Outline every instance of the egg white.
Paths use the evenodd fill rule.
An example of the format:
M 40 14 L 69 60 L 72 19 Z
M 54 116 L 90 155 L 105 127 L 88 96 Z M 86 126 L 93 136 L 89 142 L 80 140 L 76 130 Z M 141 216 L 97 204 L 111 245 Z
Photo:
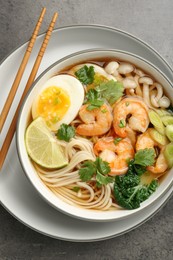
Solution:
M 75 66 L 68 71 L 68 73 L 75 76 L 75 72 L 77 71 L 86 65 L 88 67 L 93 66 L 94 68 L 95 73 L 97 73 L 105 77 L 106 79 L 110 80 L 114 79 L 112 80 L 117 81 L 115 77 L 107 73 L 106 72 L 103 68 L 95 64 L 89 63 L 83 63 L 85 64 L 80 64 Z
M 51 126 L 51 130 L 56 131 L 60 126 L 60 125 L 64 123 L 67 124 L 71 123 L 76 116 L 79 110 L 83 103 L 84 99 L 84 90 L 83 86 L 79 80 L 74 77 L 70 75 L 58 75 L 51 78 L 42 85 L 39 92 L 35 98 L 32 105 L 32 115 L 33 119 L 37 118 L 39 115 L 37 111 L 37 107 L 40 94 L 47 88 L 54 86 L 64 90 L 65 91 L 66 91 L 69 96 L 70 100 L 70 106 L 63 118 L 59 121 Z

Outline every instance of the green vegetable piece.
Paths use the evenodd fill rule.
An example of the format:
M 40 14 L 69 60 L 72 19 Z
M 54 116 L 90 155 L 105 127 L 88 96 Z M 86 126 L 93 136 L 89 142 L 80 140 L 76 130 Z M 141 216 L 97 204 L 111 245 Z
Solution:
M 120 120 L 119 126 L 120 128 L 124 128 L 126 125 L 126 123 L 124 119 L 122 120 Z
M 169 166 L 169 168 L 172 168 L 173 166 L 173 142 L 170 143 L 165 147 L 164 154 Z
M 116 138 L 115 137 L 114 142 L 115 145 L 119 143 L 122 139 L 123 138 Z
M 171 125 L 167 125 L 166 128 L 166 135 L 171 142 L 173 142 L 173 124 Z
M 99 108 L 104 104 L 104 100 L 102 100 L 100 95 L 95 89 L 91 89 L 87 92 L 84 102 L 84 104 L 88 103 L 89 104 L 87 108 L 87 110 L 91 111 L 92 110 L 98 108 Z
M 161 119 L 163 123 L 166 127 L 168 125 L 173 125 L 173 116 L 169 115 L 167 115 L 162 117 L 161 118 Z
M 109 80 L 111 81 L 101 83 L 96 89 L 101 95 L 101 97 L 106 99 L 111 105 L 115 103 L 119 98 L 123 96 L 123 94 L 124 88 L 122 83 L 121 82 L 117 82 L 113 80 Z
M 114 181 L 114 178 L 109 176 L 108 175 L 109 171 L 110 173 L 110 168 L 108 163 L 104 161 L 99 157 L 97 157 L 95 162 L 91 161 L 86 161 L 79 170 L 80 179 L 83 181 L 87 181 L 91 180 L 94 175 L 95 175 L 97 183 L 97 186 L 106 185 Z
M 108 112 L 107 109 L 100 110 L 102 111 L 100 112 L 104 113 Z
M 108 183 L 112 183 L 114 180 L 114 178 L 109 176 L 106 176 L 102 174 L 98 171 L 97 170 L 96 179 L 97 183 L 101 185 L 107 185 Z
M 89 67 L 85 65 L 85 66 L 81 68 L 77 71 L 75 73 L 76 76 L 81 82 L 82 83 L 86 85 L 91 84 L 93 83 L 94 79 L 95 72 L 94 71 L 94 67 L 92 66 Z
M 167 115 L 171 115 L 172 114 L 168 111 L 170 110 L 162 109 L 155 109 L 155 110 L 160 117 Z
M 106 175 L 111 171 L 110 167 L 108 163 L 109 162 L 104 161 L 99 157 L 97 157 L 95 163 L 97 169 L 101 174 Z
M 56 97 L 53 102 L 54 105 L 57 105 L 59 103 L 59 99 L 60 98 Z
M 74 186 L 72 190 L 75 192 L 78 192 L 80 189 L 80 187 L 76 186 Z
M 59 140 L 66 140 L 64 141 L 69 142 L 71 138 L 75 136 L 75 128 L 72 126 L 66 124 L 62 124 L 58 130 L 56 135 Z
M 158 132 L 163 135 L 165 134 L 165 128 L 160 117 L 155 111 L 151 110 L 149 112 L 149 117 L 150 121 Z
M 166 145 L 168 142 L 168 140 L 166 136 L 159 133 L 156 129 L 152 128 L 152 130 L 151 128 L 149 132 L 151 136 L 156 142 L 157 142 L 162 145 Z
M 85 182 L 91 180 L 91 179 L 94 175 L 96 171 L 96 168 L 94 162 L 90 161 L 85 161 L 87 162 L 84 162 L 81 169 L 79 169 L 79 173 L 81 180 Z
M 149 197 L 156 189 L 158 185 L 158 184 L 157 180 L 152 180 L 150 184 L 149 185 L 143 184 L 140 183 L 140 179 L 139 176 L 128 172 L 126 175 L 122 176 L 116 176 L 115 180 L 114 191 L 114 195 L 116 200 L 119 205 L 127 209 L 135 209 L 140 207 L 140 203 L 144 201 L 149 198 Z
M 154 149 L 150 148 L 148 149 L 147 147 L 146 149 L 142 149 L 138 151 L 135 155 L 134 160 L 134 164 L 140 165 L 143 166 L 150 166 L 154 164 L 155 153 Z

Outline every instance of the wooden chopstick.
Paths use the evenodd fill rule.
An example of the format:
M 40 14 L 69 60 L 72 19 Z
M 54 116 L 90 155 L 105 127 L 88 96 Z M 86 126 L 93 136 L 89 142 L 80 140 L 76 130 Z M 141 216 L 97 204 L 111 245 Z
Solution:
M 20 66 L 17 73 L 14 81 L 10 91 L 7 98 L 4 106 L 0 116 L 0 134 L 1 132 L 3 127 L 10 109 L 12 103 L 19 85 L 23 75 L 25 69 L 27 64 L 32 50 L 37 36 L 43 20 L 46 10 L 46 8 L 44 7 L 41 12 L 40 16 L 34 30 L 30 40 L 28 44 L 27 48 Z
M 21 105 L 25 96 L 33 82 L 35 78 L 41 62 L 43 56 L 45 51 L 52 32 L 58 15 L 59 14 L 55 13 L 50 24 L 40 49 L 37 57 L 30 75 L 28 80 L 26 86 L 19 103 L 14 116 L 7 134 L 1 150 L 0 153 L 0 170 L 2 167 L 4 162 L 9 148 L 15 132 L 18 115 L 20 108 Z

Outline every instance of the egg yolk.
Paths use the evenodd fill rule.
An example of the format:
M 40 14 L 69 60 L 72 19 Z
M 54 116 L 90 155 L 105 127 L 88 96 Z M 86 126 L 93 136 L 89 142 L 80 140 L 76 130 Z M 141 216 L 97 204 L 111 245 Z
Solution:
M 53 124 L 55 124 L 62 119 L 68 110 L 70 106 L 70 98 L 67 92 L 63 89 L 59 87 L 53 86 L 51 86 L 47 88 L 40 94 L 38 101 L 37 107 L 37 111 L 38 115 L 43 117 L 45 120 L 48 126 L 50 126 Z

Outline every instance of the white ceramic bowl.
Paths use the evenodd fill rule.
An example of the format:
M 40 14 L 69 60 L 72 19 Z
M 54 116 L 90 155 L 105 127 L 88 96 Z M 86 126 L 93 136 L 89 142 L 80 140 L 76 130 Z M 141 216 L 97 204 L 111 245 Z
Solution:
M 168 172 L 168 173 L 154 194 L 141 204 L 140 208 L 133 210 L 124 210 L 126 209 L 111 211 L 101 211 L 82 209 L 68 204 L 57 197 L 48 189 L 40 179 L 37 174 L 28 156 L 25 146 L 25 141 L 24 139 L 26 127 L 27 127 L 33 101 L 34 98 L 37 94 L 41 85 L 50 78 L 67 67 L 83 61 L 96 59 L 99 58 L 115 58 L 119 60 L 126 61 L 132 63 L 154 77 L 156 81 L 161 83 L 164 87 L 165 91 L 173 102 L 173 91 L 171 83 L 165 75 L 157 68 L 151 63 L 136 55 L 127 52 L 116 50 L 112 50 L 92 49 L 90 50 L 82 51 L 68 56 L 58 61 L 52 65 L 41 74 L 34 83 L 25 100 L 22 106 L 19 117 L 18 121 L 17 130 L 17 148 L 20 161 L 26 175 L 32 184 L 41 196 L 51 205 L 57 209 L 71 216 L 85 220 L 92 221 L 109 221 L 118 220 L 127 217 L 140 211 L 145 209 L 145 208 L 153 203 L 166 193 L 169 189 L 173 182 L 173 169 Z

